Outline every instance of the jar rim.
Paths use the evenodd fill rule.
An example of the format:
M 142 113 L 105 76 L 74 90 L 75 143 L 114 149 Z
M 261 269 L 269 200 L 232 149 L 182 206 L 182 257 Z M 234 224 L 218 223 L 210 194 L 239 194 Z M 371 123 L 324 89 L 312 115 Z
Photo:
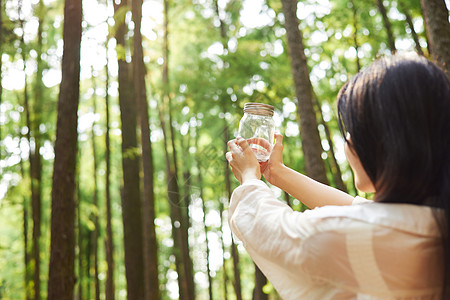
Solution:
M 274 106 L 266 104 L 253 102 L 249 102 L 244 104 L 244 113 L 248 113 L 266 116 L 273 116 L 274 112 Z

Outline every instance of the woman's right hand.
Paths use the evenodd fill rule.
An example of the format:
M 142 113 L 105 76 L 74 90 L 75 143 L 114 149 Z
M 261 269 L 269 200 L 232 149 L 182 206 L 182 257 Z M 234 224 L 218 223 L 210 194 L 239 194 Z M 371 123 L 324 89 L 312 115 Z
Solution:
M 284 166 L 282 155 L 283 147 L 282 140 L 283 142 L 283 137 L 280 133 L 275 133 L 275 143 L 272 149 L 271 154 L 269 158 L 266 162 L 260 162 L 261 172 L 267 181 L 272 184 L 277 186 L 276 182 L 276 176 L 278 171 L 282 169 Z

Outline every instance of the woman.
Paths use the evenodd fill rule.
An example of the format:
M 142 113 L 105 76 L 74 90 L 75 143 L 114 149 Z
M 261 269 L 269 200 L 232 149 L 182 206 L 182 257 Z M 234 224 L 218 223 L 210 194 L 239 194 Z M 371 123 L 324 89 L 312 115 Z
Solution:
M 355 185 L 361 192 L 375 192 L 374 202 L 353 196 L 319 183 L 285 166 L 282 160 L 282 136 L 277 134 L 270 160 L 260 166 L 246 140 L 239 138 L 228 143 L 230 150 L 226 155 L 235 176 L 241 184 L 233 193 L 230 205 L 230 225 L 233 232 L 243 243 L 249 254 L 284 299 L 449 299 L 449 255 L 448 222 L 450 207 L 450 81 L 440 69 L 423 57 L 393 57 L 379 60 L 345 84 L 338 96 L 338 111 L 341 130 L 345 138 L 345 152 L 349 163 L 355 174 Z M 269 187 L 260 180 L 261 174 L 272 184 L 291 194 L 312 209 L 302 213 L 296 212 L 276 198 Z

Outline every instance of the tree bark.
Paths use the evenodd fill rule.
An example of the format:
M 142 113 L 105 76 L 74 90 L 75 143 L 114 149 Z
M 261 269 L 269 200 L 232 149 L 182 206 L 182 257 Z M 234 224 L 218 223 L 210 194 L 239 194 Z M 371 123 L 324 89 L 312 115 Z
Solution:
M 34 277 L 34 300 L 41 300 L 40 293 L 41 288 L 40 279 L 40 266 L 41 262 L 40 257 L 41 216 L 41 201 L 42 188 L 41 183 L 42 165 L 40 152 L 39 152 L 41 144 L 40 129 L 40 121 L 42 118 L 42 113 L 41 104 L 43 100 L 43 84 L 42 80 L 43 74 L 43 63 L 41 58 L 43 42 L 42 39 L 43 31 L 42 27 L 43 23 L 44 6 L 43 1 L 40 1 L 38 5 L 38 14 L 37 43 L 36 51 L 37 55 L 36 61 L 37 67 L 34 90 L 33 114 L 30 122 L 31 128 L 31 139 L 34 143 L 30 156 L 31 193 L 33 227 L 32 231 L 33 243 Z
M 309 70 L 307 65 L 301 33 L 298 26 L 299 24 L 296 14 L 297 8 L 297 0 L 282 0 L 282 5 L 285 18 L 285 26 L 287 34 L 289 53 L 293 78 L 298 102 L 297 109 L 300 120 L 300 133 L 305 160 L 305 171 L 308 176 L 327 185 L 328 183 L 325 166 L 321 156 L 323 150 L 322 149 L 315 112 L 313 106 L 313 95 L 312 86 L 309 77 Z
M 76 174 L 76 198 L 75 202 L 76 208 L 76 218 L 77 240 L 76 242 L 78 250 L 77 256 L 78 262 L 77 285 L 77 294 L 75 298 L 78 300 L 84 299 L 83 294 L 84 289 L 83 288 L 84 279 L 83 276 L 83 246 L 82 248 L 83 242 L 83 233 L 81 221 L 81 202 L 80 177 L 80 171 L 77 167 Z M 80 164 L 80 150 L 77 154 L 78 156 L 78 164 Z
M 242 300 L 242 293 L 240 277 L 239 260 L 239 256 L 236 244 L 232 235 L 231 244 L 231 251 L 233 262 L 234 278 L 234 282 L 233 284 L 237 300 Z M 227 197 L 228 201 L 230 201 L 232 192 L 231 186 L 230 173 L 230 167 L 228 166 L 228 162 L 224 159 L 225 169 L 225 181 Z M 229 139 L 229 130 L 227 124 L 225 124 L 225 128 L 224 137 L 225 137 L 224 144 L 224 153 L 228 152 L 227 151 L 227 142 Z
M 415 30 L 411 15 L 408 8 L 405 4 L 403 0 L 399 0 L 399 2 L 398 3 L 402 13 L 405 15 L 406 21 L 407 24 L 411 31 L 411 34 L 415 43 L 415 47 L 418 54 L 422 56 L 424 55 L 422 48 L 421 48 L 417 32 Z
M 347 188 L 342 179 L 342 173 L 339 165 L 336 159 L 334 148 L 334 145 L 328 125 L 324 119 L 320 101 L 315 97 L 315 101 L 316 107 L 320 116 L 320 121 L 324 129 L 327 141 L 329 145 L 328 156 L 329 161 L 330 159 L 330 169 L 333 176 L 334 181 L 335 185 L 338 189 L 342 191 L 347 192 Z
M 388 46 L 392 54 L 396 53 L 395 40 L 392 31 L 392 29 L 390 21 L 387 15 L 387 12 L 382 0 L 377 0 L 377 3 L 378 9 L 381 14 L 383 19 L 383 23 L 387 32 Z
M 205 251 L 206 255 L 206 268 L 208 280 L 208 290 L 209 300 L 213 300 L 212 279 L 209 261 L 210 257 L 209 243 L 208 234 L 208 228 L 206 224 L 206 219 L 207 211 L 205 203 L 206 200 L 204 196 L 203 187 L 203 180 L 202 173 L 201 158 L 196 155 L 196 162 L 198 170 L 198 183 L 200 191 L 200 198 L 202 203 L 203 219 L 203 226 L 205 237 L 205 241 L 206 247 Z M 199 146 L 198 142 L 199 138 L 199 133 L 197 130 L 195 138 L 195 145 L 198 152 Z
M 448 20 L 449 13 L 444 0 L 421 0 L 421 4 L 426 27 L 427 34 L 433 60 L 444 70 L 450 79 L 450 24 Z
M 255 268 L 255 286 L 253 292 L 253 300 L 266 300 L 268 299 L 268 295 L 263 292 L 263 288 L 267 283 L 267 279 L 263 273 L 261 271 L 256 264 L 254 264 Z
M 105 246 L 107 266 L 107 270 L 105 294 L 106 300 L 115 300 L 114 273 L 114 249 L 112 229 L 111 196 L 110 177 L 111 173 L 110 131 L 109 94 L 109 81 L 108 58 L 108 52 L 107 41 L 106 43 L 106 55 L 107 63 L 105 67 L 106 78 L 105 87 L 105 106 L 106 122 L 105 145 L 105 161 L 106 165 L 105 184 L 105 189 L 106 221 L 106 237 Z
M 352 0 L 350 0 L 351 6 L 352 6 L 353 20 L 353 25 L 354 29 L 353 40 L 356 53 L 356 60 L 357 72 L 359 72 L 361 68 L 361 65 L 359 57 L 359 50 L 358 31 L 358 11 L 354 1 Z
M 143 56 L 141 29 L 142 7 L 142 0 L 133 0 L 132 5 L 132 13 L 134 24 L 134 48 L 133 57 L 134 87 L 136 95 L 136 100 L 138 104 L 141 134 L 142 155 L 143 181 L 142 207 L 143 221 L 144 261 L 145 295 L 145 299 L 150 300 L 160 298 L 158 274 L 158 267 L 157 244 L 155 224 L 155 209 L 153 156 L 152 151 L 150 124 L 148 110 L 148 104 L 146 94 L 145 77 L 146 73 Z
M 98 163 L 97 158 L 94 126 L 95 128 L 95 120 L 92 125 L 91 131 L 91 135 L 93 164 L 93 186 L 94 184 L 93 193 L 93 203 L 94 211 L 92 215 L 94 227 L 94 231 L 92 237 L 92 247 L 94 266 L 94 275 L 95 295 L 95 299 L 98 300 L 100 299 L 100 284 L 99 280 L 98 259 L 98 250 L 99 228 L 99 220 L 98 216 L 99 212 L 98 197 L 97 169 Z M 93 103 L 93 114 L 96 115 L 96 97 L 95 93 L 96 89 L 95 79 L 92 71 L 93 87 L 94 93 L 92 97 Z
M 74 198 L 75 184 L 75 174 L 77 146 L 77 113 L 79 101 L 80 50 L 81 36 L 82 0 L 65 0 L 64 17 L 64 31 L 63 35 L 64 45 L 62 63 L 62 76 L 58 104 L 57 128 L 55 146 L 55 157 L 53 174 L 52 197 L 51 231 L 50 263 L 49 268 L 48 299 L 72 299 L 75 280 L 74 268 L 75 246 L 74 226 L 75 208 Z
M 32 259 L 30 255 L 29 246 L 29 227 L 28 223 L 29 213 L 29 200 L 24 196 L 23 209 L 24 251 L 25 274 L 24 278 L 25 282 L 25 299 L 32 299 L 32 288 L 31 263 Z M 22 35 L 20 44 L 22 59 L 24 63 L 23 67 L 24 77 L 24 95 L 25 125 L 27 128 L 26 138 L 29 146 L 29 157 L 31 158 L 31 136 L 30 131 L 31 131 L 30 110 L 28 90 L 28 80 L 26 72 L 26 61 L 27 59 L 25 51 L 25 43 L 23 33 Z M 24 30 L 24 24 L 21 14 L 21 2 L 19 2 L 19 20 L 21 29 Z M 23 179 L 25 176 L 25 172 L 22 160 L 21 161 L 21 174 Z M 0 108 L 1 106 L 1 59 L 0 57 Z M 1 32 L 0 35 L 0 47 L 2 46 L 1 41 Z M 0 20 L 0 31 L 2 31 L 1 22 Z M 2 10 L 2 4 L 0 0 L 0 7 Z M 1 158 L 1 147 L 0 149 L 0 160 Z M 1 143 L 1 135 L 0 137 L 0 145 Z M 31 178 L 31 172 L 30 173 L 30 180 Z M 31 164 L 31 160 L 28 162 Z M 31 166 L 28 168 L 31 170 Z
M 239 256 L 236 245 L 232 235 L 231 242 L 231 249 L 233 262 L 234 280 L 233 285 L 235 292 L 237 300 L 242 300 L 242 293 L 240 276 L 239 263 Z M 218 0 L 214 0 L 214 4 L 216 15 L 219 20 L 220 33 L 221 41 L 223 48 L 227 51 L 228 49 L 227 32 L 225 24 L 220 15 Z M 225 181 L 225 185 L 226 191 L 228 198 L 229 202 L 231 198 L 231 183 L 230 176 L 231 176 L 229 167 L 228 162 L 224 159 Z M 225 137 L 224 142 L 224 158 L 226 153 L 228 150 L 227 142 L 229 139 L 229 130 L 228 125 L 226 119 L 224 119 L 224 133 Z M 224 282 L 225 292 L 226 294 L 227 278 L 225 263 L 225 259 L 223 266 L 224 270 Z M 225 100 L 221 98 L 223 114 L 225 114 L 226 110 Z M 225 247 L 222 240 L 223 248 L 225 253 Z M 221 218 L 222 216 L 222 202 L 221 205 Z
M 190 257 L 189 249 L 187 221 L 182 211 L 183 209 L 181 204 L 177 174 L 177 159 L 175 143 L 175 138 L 172 119 L 171 108 L 171 102 L 168 72 L 169 68 L 168 60 L 169 62 L 168 28 L 169 20 L 168 16 L 169 4 L 169 0 L 164 0 L 164 46 L 163 51 L 164 61 L 162 74 L 163 88 L 163 98 L 168 110 L 168 119 L 171 142 L 172 157 L 169 157 L 167 135 L 167 131 L 165 128 L 164 115 L 160 115 L 164 138 L 166 159 L 167 174 L 168 196 L 170 204 L 175 256 L 178 261 L 177 266 L 178 278 L 180 294 L 180 299 L 187 299 L 191 300 L 195 299 L 195 290 L 192 261 Z
M 125 261 L 127 284 L 127 293 L 128 299 L 137 300 L 144 299 L 145 293 L 142 228 L 141 201 L 139 170 L 140 161 L 137 152 L 138 147 L 137 142 L 137 116 L 136 103 L 134 97 L 130 66 L 125 60 L 125 57 L 118 55 L 118 61 L 119 71 L 118 75 L 119 79 L 119 104 L 121 113 L 122 133 L 122 157 L 123 179 L 122 208 L 122 212 L 124 231 Z M 117 25 L 116 36 L 117 44 L 126 50 L 125 37 L 126 32 L 125 15 L 122 10 L 127 8 L 127 0 L 122 0 L 119 5 L 114 2 L 115 18 L 115 22 Z

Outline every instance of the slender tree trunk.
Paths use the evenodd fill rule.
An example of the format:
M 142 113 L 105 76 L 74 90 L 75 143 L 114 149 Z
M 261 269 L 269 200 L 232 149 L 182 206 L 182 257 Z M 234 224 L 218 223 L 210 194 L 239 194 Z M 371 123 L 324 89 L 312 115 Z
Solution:
M 421 0 L 421 4 L 426 27 L 428 39 L 430 45 L 432 57 L 435 62 L 443 68 L 449 78 L 450 78 L 450 24 L 448 20 L 449 14 L 444 0 Z
M 164 116 L 161 114 L 161 124 L 163 131 L 165 143 L 168 189 L 169 199 L 171 210 L 172 227 L 174 242 L 174 249 L 175 253 L 179 250 L 177 268 L 180 293 L 180 299 L 195 299 L 195 290 L 192 261 L 190 257 L 188 238 L 188 222 L 183 214 L 180 200 L 179 187 L 177 179 L 177 159 L 175 143 L 175 136 L 172 122 L 171 103 L 168 74 L 169 66 L 168 26 L 169 22 L 168 18 L 169 0 L 164 0 L 164 46 L 163 50 L 164 54 L 163 75 L 163 87 L 164 93 L 163 98 L 168 109 L 169 128 L 171 140 L 172 156 L 170 159 L 167 146 L 167 130 L 165 129 Z
M 398 3 L 402 13 L 405 15 L 406 21 L 407 24 L 411 31 L 411 34 L 415 43 L 415 47 L 418 54 L 423 56 L 424 54 L 421 46 L 419 40 L 417 32 L 415 30 L 414 26 L 410 12 L 408 8 L 405 4 L 403 0 L 399 0 L 399 2 Z
M 263 273 L 261 271 L 256 264 L 254 264 L 255 268 L 255 286 L 253 292 L 253 300 L 266 300 L 268 299 L 268 295 L 263 292 L 263 288 L 267 283 L 267 279 Z
M 359 50 L 358 31 L 358 11 L 354 1 L 352 0 L 350 0 L 351 6 L 352 6 L 353 18 L 353 24 L 354 30 L 353 39 L 354 45 L 356 52 L 356 60 L 357 72 L 359 72 L 361 68 L 361 65 L 359 57 Z
M 166 175 L 168 198 L 170 210 L 170 214 L 172 229 L 172 235 L 174 243 L 173 250 L 175 258 L 176 269 L 178 274 L 179 299 L 183 300 L 188 299 L 194 299 L 189 297 L 188 283 L 186 277 L 186 265 L 182 253 L 182 243 L 183 245 L 182 229 L 183 215 L 180 208 L 181 204 L 179 193 L 179 187 L 177 181 L 177 173 L 173 161 L 171 161 L 168 144 L 168 136 L 162 111 L 160 109 L 160 121 L 163 134 L 166 169 Z
M 144 299 L 145 293 L 142 228 L 141 199 L 139 171 L 140 160 L 136 152 L 138 148 L 137 139 L 137 112 L 131 75 L 130 64 L 128 64 L 123 56 L 119 56 L 118 60 L 119 70 L 119 102 L 121 114 L 122 130 L 122 156 L 123 178 L 122 212 L 124 231 L 125 261 L 127 284 L 127 293 L 128 299 L 137 300 Z M 121 10 L 127 7 L 127 0 L 122 0 L 119 5 L 114 2 L 115 16 L 115 21 L 118 26 L 116 33 L 117 44 L 126 49 L 125 40 L 126 29 L 125 18 L 125 14 Z
M 327 140 L 329 146 L 328 157 L 330 161 L 330 167 L 336 187 L 342 191 L 347 192 L 347 188 L 342 179 L 342 173 L 339 165 L 336 159 L 334 148 L 334 145 L 328 125 L 323 117 L 323 113 L 321 108 L 321 104 L 317 97 L 314 97 L 315 101 L 316 107 L 320 116 L 320 121 L 324 129 Z
M 105 67 L 106 76 L 105 91 L 106 124 L 105 145 L 105 154 L 106 170 L 105 179 L 106 181 L 105 185 L 106 203 L 106 239 L 105 244 L 107 267 L 107 271 L 105 295 L 106 300 L 115 300 L 114 273 L 114 252 L 112 228 L 111 198 L 110 189 L 111 191 L 110 182 L 111 169 L 110 152 L 110 132 L 109 93 L 109 81 L 108 58 L 108 52 L 107 41 L 106 43 L 106 55 L 107 63 Z
M 78 253 L 77 257 L 78 261 L 77 288 L 77 295 L 76 300 L 80 300 L 84 299 L 83 294 L 84 273 L 83 270 L 83 233 L 81 221 L 81 201 L 80 178 L 80 168 L 76 168 L 76 213 L 77 242 Z M 81 151 L 78 151 L 77 156 L 78 154 L 78 166 L 80 163 Z
M 65 0 L 64 17 L 64 31 L 63 35 L 64 45 L 62 64 L 62 77 L 58 105 L 57 128 L 55 146 L 55 157 L 53 174 L 51 228 L 51 240 L 48 291 L 48 299 L 60 300 L 73 298 L 73 291 L 75 280 L 74 268 L 75 248 L 74 224 L 75 210 L 74 196 L 75 188 L 75 176 L 77 145 L 77 113 L 79 101 L 80 50 L 81 36 L 82 0 Z
M 25 284 L 25 296 L 27 300 L 32 298 L 32 287 L 31 264 L 32 258 L 30 257 L 29 242 L 29 227 L 28 223 L 29 213 L 29 200 L 24 196 L 23 208 L 24 228 L 24 246 L 25 278 L 24 276 Z M 21 49 L 22 59 L 24 63 L 23 69 L 24 75 L 24 93 L 23 95 L 24 99 L 25 121 L 25 125 L 27 128 L 26 138 L 29 146 L 29 157 L 31 158 L 31 148 L 30 146 L 31 140 L 30 129 L 31 131 L 30 118 L 30 111 L 28 91 L 28 80 L 26 72 L 26 58 L 24 38 L 22 34 L 21 41 Z M 19 20 L 22 31 L 24 28 L 23 20 L 21 16 L 21 2 L 19 2 Z M 23 179 L 25 176 L 25 172 L 22 159 L 21 161 L 21 174 Z M 0 57 L 0 107 L 1 105 L 1 59 Z M 3 8 L 2 4 L 0 0 L 0 12 Z M 0 35 L 0 47 L 2 46 L 1 41 L 1 32 Z M 2 29 L 0 20 L 0 32 Z M 0 160 L 1 158 L 1 147 L 0 149 Z M 1 142 L 1 136 L 0 138 L 0 144 Z M 30 160 L 31 165 L 31 159 Z
M 321 144 L 314 107 L 312 86 L 309 77 L 309 72 L 303 46 L 302 38 L 296 13 L 297 11 L 297 0 L 282 0 L 282 5 L 285 18 L 285 25 L 287 34 L 289 53 L 291 60 L 291 66 L 298 103 L 297 108 L 300 120 L 300 133 L 305 160 L 305 171 L 307 175 L 316 180 L 328 185 L 325 166 L 321 156 L 323 150 Z
M 224 255 L 222 257 L 222 262 L 223 282 L 224 289 L 223 292 L 223 298 L 221 299 L 227 300 L 228 298 L 228 284 L 229 280 L 227 270 L 227 260 L 225 257 L 226 247 L 224 241 L 223 232 L 224 217 L 223 219 L 224 205 L 221 198 L 220 200 L 219 198 L 219 210 L 220 222 L 219 231 L 220 235 L 219 236 L 222 249 Z
M 395 40 L 393 35 L 392 30 L 391 24 L 389 18 L 388 19 L 386 8 L 383 3 L 383 0 L 377 0 L 377 3 L 378 9 L 382 16 L 384 25 L 387 33 L 388 43 L 389 48 L 393 54 L 396 53 Z
M 23 199 L 23 230 L 24 252 L 24 283 L 25 299 L 27 300 L 31 299 L 30 287 L 31 287 L 30 265 L 29 240 L 29 227 L 28 223 L 29 213 L 29 202 L 28 197 L 24 196 Z M 22 158 L 20 161 L 20 169 L 21 177 L 25 179 L 25 169 L 24 164 Z M 22 135 L 19 128 L 19 135 L 21 141 L 22 139 Z M 27 92 L 27 88 L 24 91 L 25 95 Z M 25 83 L 27 78 L 25 77 Z M 26 83 L 25 86 L 26 88 Z
M 93 186 L 94 184 L 93 193 L 93 203 L 94 211 L 92 215 L 94 227 L 92 238 L 92 246 L 94 269 L 95 300 L 100 300 L 100 287 L 98 265 L 98 250 L 99 228 L 99 216 L 98 218 L 99 210 L 98 195 L 97 172 L 98 167 L 96 148 L 94 126 L 95 128 L 95 120 L 92 125 L 91 132 L 92 151 L 93 163 Z M 96 97 L 95 93 L 96 89 L 95 79 L 92 73 L 93 83 L 93 87 L 94 93 L 92 97 L 93 103 L 93 114 L 96 115 Z
M 236 244 L 232 235 L 231 244 L 231 252 L 233 260 L 234 280 L 233 284 L 237 300 L 242 300 L 242 293 L 240 277 L 239 260 L 239 256 Z M 231 186 L 230 173 L 230 169 L 226 160 L 224 160 L 225 172 L 225 178 L 226 190 L 228 201 L 230 201 L 232 192 Z M 229 130 L 227 124 L 225 124 L 225 128 L 224 137 L 225 137 L 224 144 L 224 153 L 228 152 L 227 151 L 227 142 L 229 139 Z
M 237 300 L 242 300 L 242 293 L 240 276 L 239 263 L 239 255 L 237 251 L 237 248 L 234 242 L 233 236 L 232 235 L 231 244 L 231 249 L 233 261 L 234 280 L 233 285 L 235 292 Z M 218 0 L 214 0 L 214 3 L 216 15 L 218 17 L 220 26 L 220 35 L 223 48 L 227 51 L 228 49 L 228 45 L 226 29 L 225 24 L 220 15 Z M 230 172 L 228 162 L 224 159 L 225 180 L 225 184 L 226 192 L 228 196 L 228 202 L 231 198 L 231 187 Z M 224 143 L 224 158 L 227 151 L 227 142 L 229 139 L 229 133 L 228 124 L 225 118 L 224 131 L 225 136 Z M 225 293 L 226 291 L 227 281 L 227 277 L 225 265 L 225 259 L 224 261 L 224 279 Z M 224 99 L 222 99 L 222 107 L 224 114 L 226 110 Z M 225 252 L 225 247 L 223 247 L 223 248 Z
M 203 179 L 202 174 L 203 170 L 201 164 L 201 158 L 197 156 L 196 158 L 196 162 L 198 170 L 198 183 L 200 191 L 200 198 L 202 203 L 203 219 L 203 227 L 205 236 L 206 252 L 205 250 L 206 256 L 206 268 L 208 280 L 208 290 L 209 300 L 213 300 L 213 294 L 212 285 L 213 285 L 210 267 L 209 261 L 210 257 L 209 243 L 208 234 L 208 228 L 206 224 L 206 219 L 207 211 L 205 203 L 206 201 L 203 190 Z M 198 152 L 199 146 L 198 142 L 199 138 L 199 131 L 196 132 L 195 145 Z
M 42 113 L 41 104 L 44 98 L 43 95 L 43 84 L 42 80 L 43 74 L 43 63 L 41 58 L 43 42 L 42 40 L 43 30 L 43 22 L 44 6 L 43 1 L 39 1 L 37 15 L 38 13 L 37 46 L 36 50 L 37 54 L 36 62 L 37 68 L 34 90 L 33 117 L 34 117 L 31 122 L 31 137 L 34 142 L 34 148 L 30 156 L 31 189 L 32 195 L 33 239 L 34 278 L 34 299 L 37 300 L 41 299 L 40 294 L 41 287 L 40 280 L 40 266 L 41 262 L 40 257 L 41 216 L 41 193 L 42 189 L 41 184 L 42 165 L 40 151 L 41 142 L 40 131 L 40 121 L 42 118 Z
M 145 78 L 146 72 L 143 57 L 141 30 L 142 6 L 142 0 L 133 0 L 132 11 L 133 20 L 135 25 L 134 32 L 134 51 L 133 56 L 134 86 L 137 101 L 139 109 L 139 114 L 141 133 L 143 175 L 143 189 L 142 202 L 144 253 L 145 299 L 150 300 L 160 298 L 158 275 L 158 267 L 157 246 L 156 231 L 154 222 L 155 218 L 155 207 L 154 184 L 153 172 L 154 174 L 150 126 L 146 93 Z

